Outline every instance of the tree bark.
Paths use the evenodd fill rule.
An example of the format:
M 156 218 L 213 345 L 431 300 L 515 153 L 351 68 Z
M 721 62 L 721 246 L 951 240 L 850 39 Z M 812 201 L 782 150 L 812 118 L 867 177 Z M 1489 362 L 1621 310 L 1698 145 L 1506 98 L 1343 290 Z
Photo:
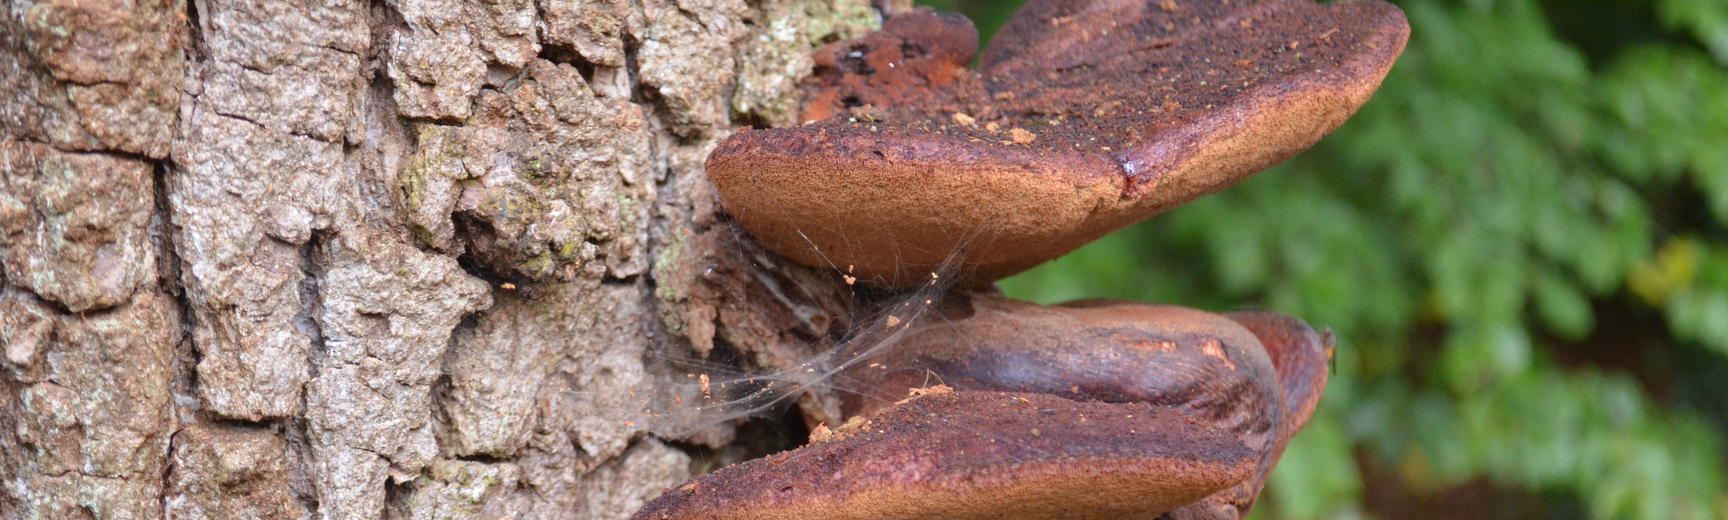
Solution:
M 708 149 L 742 125 L 794 125 L 798 80 L 808 72 L 813 46 L 860 35 L 879 22 L 867 0 L 316 0 L 5 0 L 0 38 L 0 347 L 0 518 L 622 518 L 693 471 L 690 449 L 742 441 L 729 423 L 679 408 L 695 387 L 680 361 L 718 350 L 742 353 L 752 367 L 791 367 L 842 335 L 851 303 L 836 276 L 786 264 L 754 246 L 725 220 L 701 170 Z M 827 397 L 811 394 L 801 402 L 815 421 L 831 408 Z

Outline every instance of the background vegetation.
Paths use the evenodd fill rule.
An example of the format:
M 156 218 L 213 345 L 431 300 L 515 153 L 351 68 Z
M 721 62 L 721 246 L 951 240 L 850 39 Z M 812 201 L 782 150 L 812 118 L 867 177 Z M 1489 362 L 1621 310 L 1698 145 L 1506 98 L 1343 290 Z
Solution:
M 1334 379 L 1319 413 L 1283 459 L 1257 518 L 1728 518 L 1724 431 L 1728 431 L 1728 0 L 1400 0 L 1414 30 L 1408 50 L 1372 102 L 1345 127 L 1303 156 L 1225 192 L 1122 232 L 1004 284 L 1011 295 L 1043 302 L 1105 296 L 1223 309 L 1266 306 L 1335 330 L 1340 347 Z M 1019 1 L 929 1 L 929 5 L 968 12 L 988 34 Z

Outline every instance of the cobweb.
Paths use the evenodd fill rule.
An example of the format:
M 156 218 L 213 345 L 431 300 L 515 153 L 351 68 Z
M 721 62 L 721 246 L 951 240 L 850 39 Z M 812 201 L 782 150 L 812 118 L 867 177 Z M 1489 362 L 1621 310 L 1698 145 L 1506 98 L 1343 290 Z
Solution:
M 853 278 L 851 267 L 830 261 L 827 270 L 851 287 L 853 300 L 860 302 L 833 346 L 780 369 L 754 369 L 735 352 L 706 359 L 671 353 L 659 353 L 660 361 L 677 372 L 673 384 L 661 384 L 643 419 L 650 432 L 664 439 L 682 439 L 715 426 L 744 419 L 767 417 L 782 412 L 802 395 L 811 392 L 850 392 L 838 376 L 849 368 L 888 353 L 924 327 L 942 321 L 937 311 L 954 284 L 958 266 L 966 248 L 962 245 L 939 264 L 928 269 L 928 276 L 915 287 L 892 291 L 867 287 L 870 281 Z M 826 260 L 831 260 L 812 243 L 810 247 Z

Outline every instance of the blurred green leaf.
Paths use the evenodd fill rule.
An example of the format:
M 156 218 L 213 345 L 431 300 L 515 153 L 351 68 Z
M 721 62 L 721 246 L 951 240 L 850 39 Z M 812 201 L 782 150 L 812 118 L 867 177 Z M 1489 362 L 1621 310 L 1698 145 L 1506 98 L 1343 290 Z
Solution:
M 1728 65 L 1728 0 L 1666 0 L 1661 2 L 1661 16 L 1664 22 L 1670 26 L 1688 31 L 1712 52 L 1720 63 Z
M 1352 466 L 1351 444 L 1342 427 L 1333 420 L 1316 420 L 1307 425 L 1302 436 L 1293 440 L 1285 452 L 1283 460 L 1291 462 L 1279 466 L 1270 478 L 1273 483 L 1268 489 L 1268 500 L 1280 518 L 1303 519 L 1333 519 L 1350 514 L 1361 494 L 1361 485 Z
M 1535 306 L 1545 326 L 1563 338 L 1576 341 L 1584 338 L 1593 326 L 1593 315 L 1587 298 L 1579 288 L 1552 275 L 1539 278 L 1534 293 Z

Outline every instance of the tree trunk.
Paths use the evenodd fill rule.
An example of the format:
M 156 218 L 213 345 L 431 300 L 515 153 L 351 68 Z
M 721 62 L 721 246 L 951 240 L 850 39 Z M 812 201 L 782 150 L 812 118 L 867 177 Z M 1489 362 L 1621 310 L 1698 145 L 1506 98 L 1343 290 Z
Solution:
M 755 247 L 720 216 L 701 167 L 708 149 L 742 125 L 793 125 L 798 85 L 814 45 L 866 32 L 879 18 L 866 0 L 317 0 L 7 0 L 0 24 L 0 345 L 0 518 L 621 518 L 692 472 L 690 450 L 744 441 L 728 422 L 681 407 L 696 386 L 681 361 L 721 349 L 771 369 L 795 364 L 843 331 L 850 301 L 834 276 L 785 264 Z M 803 399 L 810 417 L 822 418 L 824 399 Z

